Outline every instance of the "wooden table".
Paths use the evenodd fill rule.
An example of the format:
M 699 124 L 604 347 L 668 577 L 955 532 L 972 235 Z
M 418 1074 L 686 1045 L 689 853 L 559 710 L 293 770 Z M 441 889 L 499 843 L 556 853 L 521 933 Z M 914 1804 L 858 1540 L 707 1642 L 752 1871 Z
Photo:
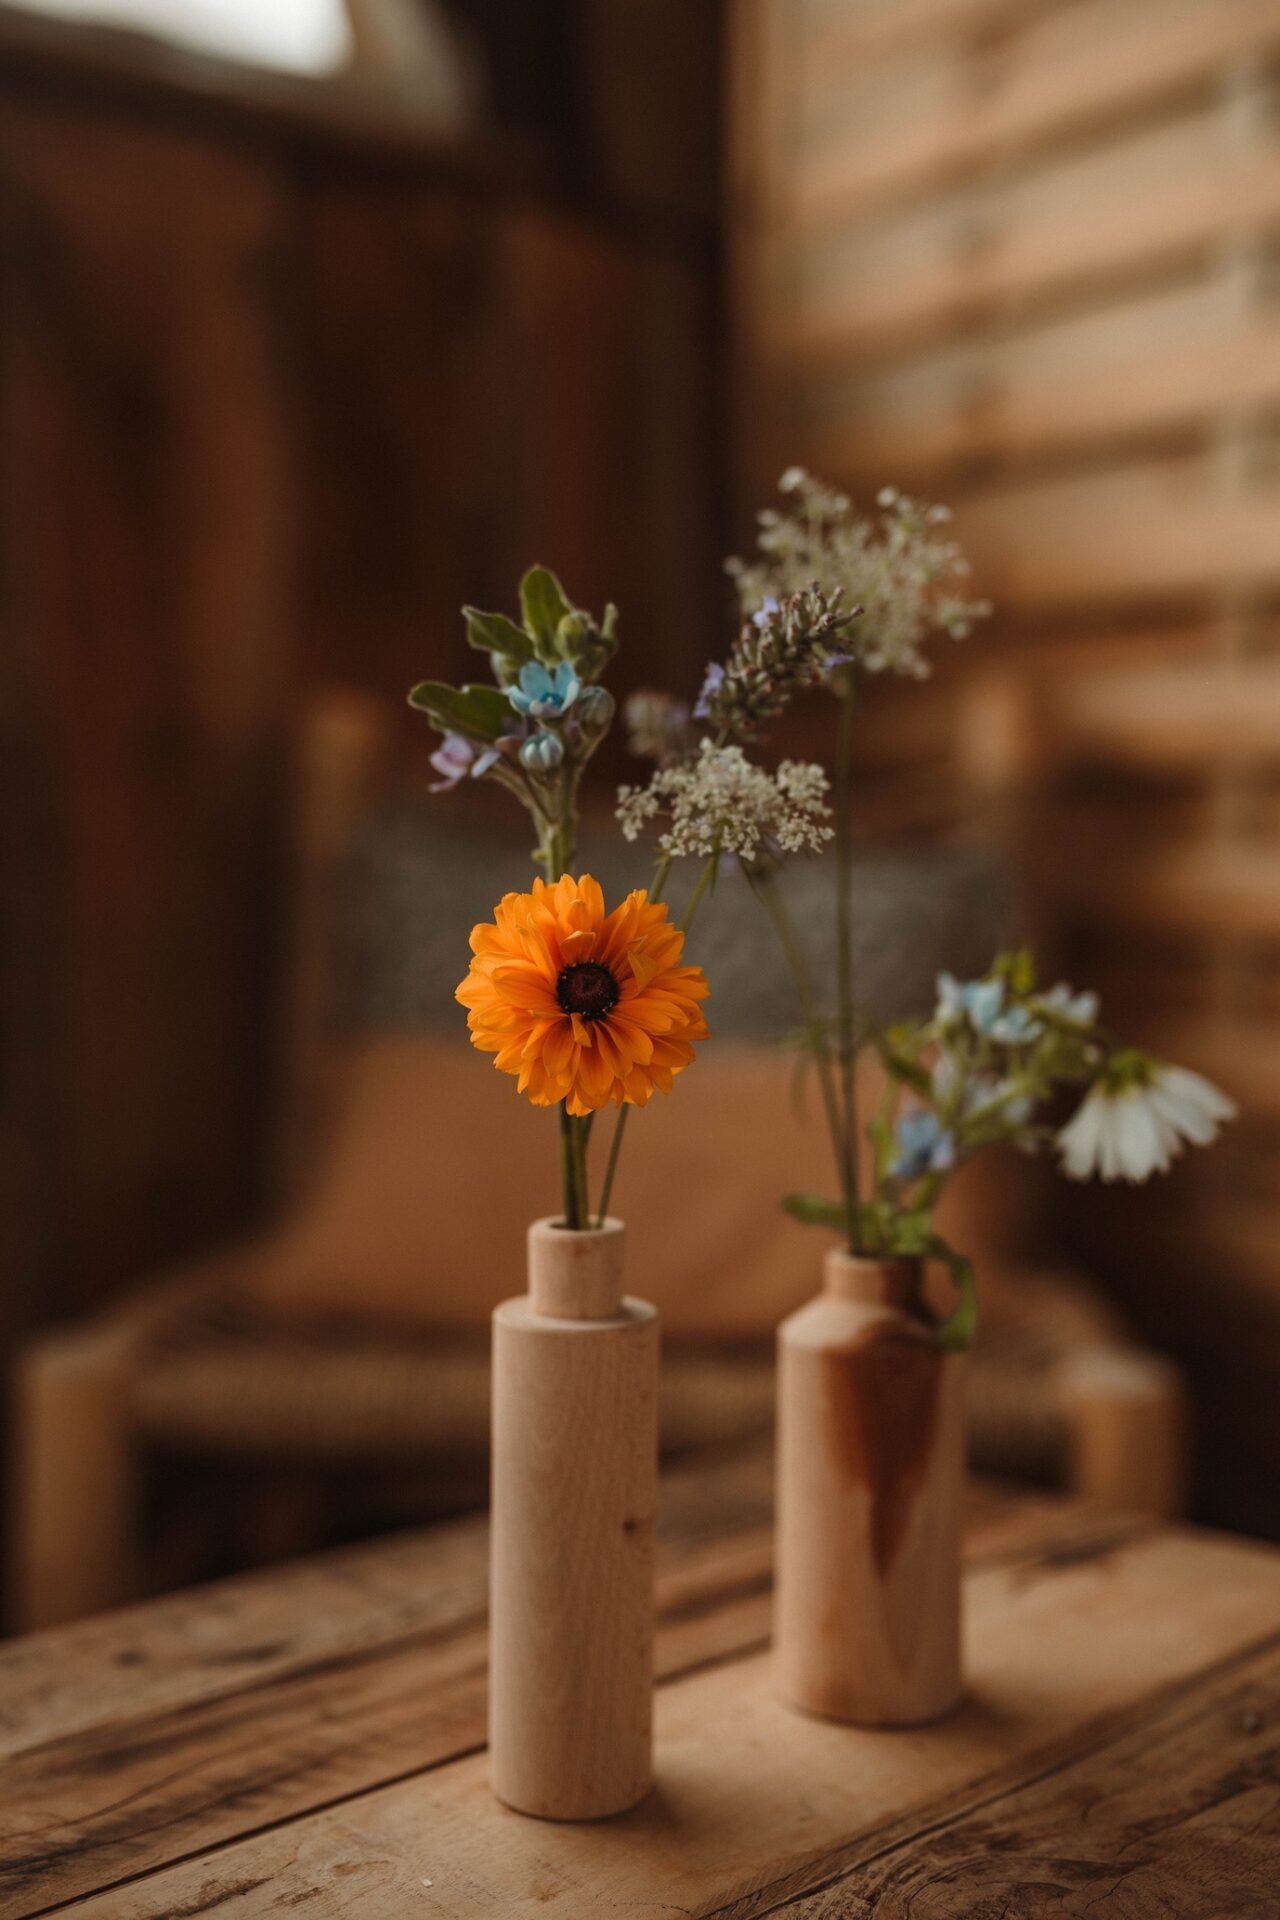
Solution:
M 195 1916 L 395 1916 L 738 1916 L 1093 1916 L 1277 1916 L 1280 1900 L 1280 1552 L 1219 1536 L 1163 1527 L 1067 1503 L 978 1491 L 969 1528 L 967 1608 L 971 1692 L 958 1714 L 934 1729 L 889 1735 L 803 1719 L 774 1702 L 768 1684 L 768 1464 L 759 1453 L 684 1472 L 666 1483 L 659 1603 L 658 1789 L 630 1816 L 593 1826 L 561 1827 L 516 1816 L 493 1802 L 484 1778 L 485 1527 L 472 1520 L 201 1589 L 0 1648 L 0 1913 L 7 1920 L 73 1909 L 78 1920 L 191 1920 Z

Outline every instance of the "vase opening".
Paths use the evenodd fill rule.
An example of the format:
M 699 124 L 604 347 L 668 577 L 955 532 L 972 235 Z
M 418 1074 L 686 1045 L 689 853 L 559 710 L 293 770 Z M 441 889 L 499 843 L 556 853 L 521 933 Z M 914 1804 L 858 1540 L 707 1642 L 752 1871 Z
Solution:
M 923 1262 L 913 1258 L 880 1258 L 851 1255 L 844 1247 L 829 1251 L 824 1262 L 824 1291 L 839 1299 L 919 1311 L 923 1305 Z

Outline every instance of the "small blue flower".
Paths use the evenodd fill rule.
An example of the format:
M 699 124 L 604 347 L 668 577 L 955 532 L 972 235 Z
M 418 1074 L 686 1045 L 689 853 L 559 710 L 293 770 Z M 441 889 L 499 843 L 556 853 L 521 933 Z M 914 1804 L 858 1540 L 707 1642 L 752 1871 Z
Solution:
M 945 1171 L 955 1164 L 955 1143 L 952 1134 L 944 1127 L 936 1114 L 928 1108 L 910 1108 L 902 1114 L 896 1128 L 897 1153 L 889 1171 L 893 1177 L 910 1180 L 934 1171 Z
M 564 749 L 561 742 L 555 735 L 545 731 L 540 731 L 525 742 L 520 749 L 519 757 L 523 765 L 532 772 L 551 772 L 563 763 Z
M 1029 1044 L 1038 1038 L 1043 1030 L 1042 1022 L 1034 1018 L 1025 1007 L 1016 1005 L 1001 1012 L 986 1029 L 992 1039 L 1003 1045 L 1018 1045 Z
M 1099 1007 L 1098 995 L 1090 990 L 1076 993 L 1065 983 L 1058 983 L 1040 997 L 1044 1006 L 1074 1024 L 1092 1026 L 1097 1018 Z
M 966 1019 L 980 1032 L 987 1032 L 999 1014 L 1003 1002 L 1004 986 L 1000 979 L 962 983 L 944 971 L 937 979 L 937 1016 L 944 1021 Z
M 725 668 L 719 663 L 711 663 L 707 668 L 702 688 L 693 710 L 694 717 L 698 719 L 706 719 L 710 717 L 711 703 L 725 680 Z
M 559 663 L 553 675 L 540 662 L 529 662 L 522 667 L 517 685 L 508 689 L 508 697 L 517 712 L 538 721 L 561 716 L 575 702 L 581 689 L 581 684 L 572 665 L 567 661 Z
M 762 630 L 767 627 L 772 617 L 780 611 L 780 603 L 775 597 L 767 596 L 762 602 L 761 606 L 752 617 L 753 623 L 758 629 Z
M 1027 1044 L 1035 1040 L 1042 1031 L 1042 1025 L 1024 1006 L 1004 1006 L 1005 985 L 1001 978 L 962 983 L 945 971 L 937 977 L 937 1017 L 946 1023 L 966 1019 L 977 1032 L 1005 1045 Z

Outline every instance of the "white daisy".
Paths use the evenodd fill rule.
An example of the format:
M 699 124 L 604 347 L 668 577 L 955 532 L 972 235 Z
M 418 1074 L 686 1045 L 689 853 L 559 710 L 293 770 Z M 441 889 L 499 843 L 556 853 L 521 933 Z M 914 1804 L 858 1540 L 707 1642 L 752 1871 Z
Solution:
M 1221 1123 L 1234 1119 L 1237 1114 L 1236 1104 L 1204 1077 L 1190 1070 L 1173 1066 L 1161 1066 L 1154 1073 L 1150 1089 L 1151 1102 L 1160 1117 L 1180 1135 L 1198 1146 L 1209 1145 L 1216 1137 Z
M 1206 1146 L 1216 1137 L 1220 1122 L 1235 1117 L 1235 1105 L 1205 1078 L 1177 1067 L 1155 1066 L 1144 1081 L 1133 1081 L 1114 1089 L 1099 1081 L 1091 1090 L 1074 1117 L 1057 1135 L 1065 1173 L 1073 1179 L 1086 1179 L 1096 1171 L 1105 1182 L 1121 1179 L 1140 1184 L 1156 1171 L 1165 1172 L 1187 1141 Z

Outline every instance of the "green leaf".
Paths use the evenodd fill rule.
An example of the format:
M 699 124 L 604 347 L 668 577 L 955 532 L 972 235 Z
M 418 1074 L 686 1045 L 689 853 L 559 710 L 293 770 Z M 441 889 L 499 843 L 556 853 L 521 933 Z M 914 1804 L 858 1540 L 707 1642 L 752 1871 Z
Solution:
M 957 1293 L 957 1303 L 951 1314 L 937 1328 L 936 1335 L 939 1345 L 949 1352 L 965 1352 L 972 1346 L 978 1328 L 978 1309 L 976 1274 L 972 1261 L 958 1253 L 940 1236 L 932 1235 L 926 1251 L 946 1264 Z
M 513 662 L 518 667 L 535 660 L 535 650 L 529 635 L 502 613 L 487 613 L 467 605 L 463 610 L 468 644 L 477 649 Z
M 558 579 L 549 569 L 535 565 L 526 572 L 520 586 L 520 596 L 525 628 L 532 637 L 539 656 L 546 664 L 558 659 L 557 630 L 561 620 L 573 610 L 564 595 Z
M 927 1101 L 932 1101 L 933 1089 L 930 1075 L 922 1065 L 892 1045 L 887 1036 L 877 1035 L 874 1040 L 886 1070 L 893 1078 L 909 1087 Z
M 605 608 L 599 631 L 604 642 L 612 649 L 616 646 L 616 628 L 619 615 L 618 608 L 611 601 Z
M 1004 977 L 1012 994 L 1020 999 L 1034 991 L 1036 980 L 1034 956 L 1028 947 L 1000 954 L 991 972 Z
M 480 685 L 467 685 L 458 690 L 443 683 L 423 682 L 413 688 L 409 696 L 409 704 L 427 715 L 440 730 L 456 732 L 474 741 L 491 743 L 499 738 L 512 712 L 509 701 L 499 688 Z
M 891 1216 L 884 1229 L 888 1247 L 893 1253 L 908 1257 L 920 1257 L 930 1250 L 933 1239 L 928 1214 L 916 1211 L 893 1212 L 890 1208 Z
M 842 1201 L 829 1200 L 817 1195 L 793 1194 L 785 1197 L 782 1202 L 783 1211 L 802 1223 L 815 1225 L 847 1233 L 848 1223 L 847 1211 Z

